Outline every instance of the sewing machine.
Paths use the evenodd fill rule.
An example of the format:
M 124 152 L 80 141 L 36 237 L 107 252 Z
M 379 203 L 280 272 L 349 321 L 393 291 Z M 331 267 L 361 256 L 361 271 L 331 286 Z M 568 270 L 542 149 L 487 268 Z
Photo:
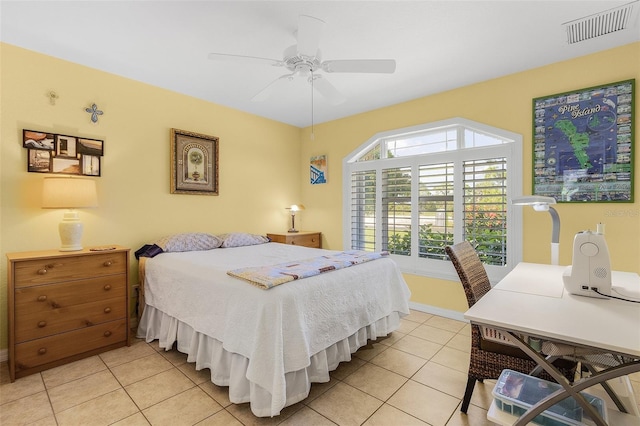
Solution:
M 563 274 L 563 278 L 565 289 L 570 293 L 584 296 L 600 298 L 606 298 L 611 295 L 612 284 L 611 279 L 611 270 L 609 252 L 603 233 L 594 233 L 589 230 L 577 233 L 574 239 L 572 265 L 567 267 Z

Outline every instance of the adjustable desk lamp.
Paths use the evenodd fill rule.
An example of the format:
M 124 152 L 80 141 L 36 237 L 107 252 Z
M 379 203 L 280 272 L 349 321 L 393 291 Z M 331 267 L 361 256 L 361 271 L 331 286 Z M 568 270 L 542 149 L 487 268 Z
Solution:
M 512 199 L 512 205 L 529 205 L 533 207 L 535 211 L 548 211 L 551 216 L 552 220 L 551 254 L 551 265 L 558 265 L 559 251 L 560 220 L 557 211 L 549 205 L 556 204 L 556 200 L 552 197 L 538 196 L 533 195 L 531 196 L 526 196 L 516 197 Z

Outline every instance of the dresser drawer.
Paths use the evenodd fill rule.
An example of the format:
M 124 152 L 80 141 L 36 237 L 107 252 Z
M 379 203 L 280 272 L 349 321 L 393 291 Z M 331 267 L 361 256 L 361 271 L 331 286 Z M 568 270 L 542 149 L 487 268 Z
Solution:
M 15 345 L 16 367 L 16 374 L 23 370 L 32 368 L 96 349 L 121 342 L 126 341 L 126 320 L 123 319 L 71 332 L 60 334 Z
M 126 273 L 128 252 L 114 252 L 97 254 L 61 257 L 22 261 L 14 263 L 14 276 L 15 288 L 72 280 Z
M 320 241 L 319 234 L 311 234 L 309 235 L 302 235 L 290 238 L 287 242 L 288 244 L 316 248 L 320 248 Z
M 15 292 L 16 319 L 20 319 L 24 313 L 49 311 L 53 309 L 62 309 L 77 305 L 109 298 L 126 296 L 126 274 L 110 276 L 62 283 L 19 288 Z
M 274 234 L 267 234 L 267 236 L 271 241 L 279 243 L 302 246 L 314 248 L 321 248 L 321 233 L 317 232 L 302 232 L 300 233 Z
M 58 309 L 47 309 L 43 311 L 22 313 L 16 320 L 15 329 L 15 342 L 19 343 L 60 333 L 76 330 L 119 319 L 125 319 L 127 309 L 122 297 L 91 302 Z

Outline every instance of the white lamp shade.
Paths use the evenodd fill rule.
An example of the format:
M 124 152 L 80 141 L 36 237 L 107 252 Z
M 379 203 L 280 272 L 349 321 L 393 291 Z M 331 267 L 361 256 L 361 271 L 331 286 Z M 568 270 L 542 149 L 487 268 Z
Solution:
M 287 208 L 288 209 L 289 209 L 293 212 L 295 212 L 300 211 L 305 209 L 304 205 L 300 204 L 294 204 Z
M 48 177 L 44 178 L 42 196 L 42 208 L 59 209 L 63 209 L 90 208 L 97 207 L 97 194 L 95 181 L 89 179 L 65 177 Z

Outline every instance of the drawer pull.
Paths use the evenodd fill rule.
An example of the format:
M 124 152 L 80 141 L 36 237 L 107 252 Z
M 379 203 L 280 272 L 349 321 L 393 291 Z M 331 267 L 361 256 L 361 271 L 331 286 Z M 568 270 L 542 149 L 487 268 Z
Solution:
M 105 291 L 109 291 L 111 289 L 111 285 L 109 284 L 108 284 L 103 287 Z
M 51 305 L 52 309 L 59 309 L 61 306 L 55 302 L 52 302 Z
M 106 337 L 110 337 L 112 334 L 112 332 L 108 330 L 104 332 L 104 336 Z
M 294 245 L 295 245 L 295 241 L 291 241 L 291 244 Z
M 44 328 L 47 324 L 47 322 L 45 321 L 42 321 L 38 322 L 37 326 L 40 328 Z
M 47 353 L 47 349 L 45 348 L 40 348 L 38 351 L 39 356 L 40 355 L 43 355 Z
M 110 260 L 106 261 L 102 264 L 106 267 L 109 267 L 113 265 L 113 262 Z
M 46 268 L 41 268 L 43 269 L 39 269 L 37 272 L 38 275 L 44 275 L 48 272 Z
M 46 295 L 42 295 L 37 298 L 37 301 L 42 302 L 46 301 L 47 300 L 47 296 Z
M 87 320 L 86 319 L 85 324 L 88 327 L 93 326 L 93 323 L 91 321 Z
M 113 310 L 109 307 L 107 307 L 104 309 L 104 313 L 108 313 L 107 314 L 111 312 Z

